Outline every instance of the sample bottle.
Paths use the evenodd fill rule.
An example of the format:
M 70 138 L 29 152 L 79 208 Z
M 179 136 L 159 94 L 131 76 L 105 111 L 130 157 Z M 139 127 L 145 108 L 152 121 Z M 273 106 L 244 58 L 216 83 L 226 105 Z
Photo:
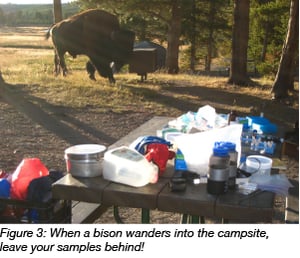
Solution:
M 224 142 L 215 142 L 212 155 L 210 156 L 209 163 L 210 167 L 212 165 L 218 165 L 229 166 L 230 158 L 228 150 L 228 148 L 226 147 Z
M 236 182 L 237 168 L 238 153 L 236 150 L 236 144 L 235 144 L 231 142 L 225 142 L 225 146 L 227 147 L 229 156 L 229 172 L 228 185 L 228 189 L 233 190 L 235 189 Z
M 228 152 L 228 148 L 224 146 L 224 144 L 220 142 L 216 142 L 213 151 L 212 155 L 210 156 L 209 163 L 209 167 L 207 183 L 207 189 L 208 193 L 213 194 L 221 194 L 226 193 L 228 189 L 229 167 L 230 161 L 230 157 Z

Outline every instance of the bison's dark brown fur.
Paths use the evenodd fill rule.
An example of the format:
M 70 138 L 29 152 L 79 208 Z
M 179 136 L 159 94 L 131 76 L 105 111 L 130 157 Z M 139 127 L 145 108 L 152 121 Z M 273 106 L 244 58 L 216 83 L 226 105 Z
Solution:
M 135 35 L 134 32 L 122 29 L 120 27 L 117 17 L 105 11 L 96 9 L 92 9 L 80 13 L 53 25 L 49 29 L 46 35 L 47 40 L 51 35 L 55 51 L 55 73 L 59 75 L 61 67 L 64 76 L 67 74 L 67 69 L 64 58 L 65 53 L 67 52 L 74 58 L 78 55 L 84 55 L 88 56 L 90 60 L 87 64 L 87 69 L 91 79 L 95 79 L 94 74 L 96 69 L 101 76 L 109 79 L 110 82 L 115 82 L 111 66 L 112 61 L 119 70 L 124 64 L 128 62 L 132 53 Z

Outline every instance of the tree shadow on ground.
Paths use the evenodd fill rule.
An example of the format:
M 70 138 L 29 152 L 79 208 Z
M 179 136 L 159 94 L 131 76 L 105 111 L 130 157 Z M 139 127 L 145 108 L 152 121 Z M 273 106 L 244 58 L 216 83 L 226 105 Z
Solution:
M 133 85 L 128 84 L 124 86 L 135 94 L 142 95 L 145 100 L 152 101 L 162 104 L 169 107 L 178 109 L 184 113 L 188 111 L 197 111 L 199 107 L 208 104 L 216 108 L 217 112 L 228 114 L 236 105 L 246 111 L 238 115 L 240 116 L 259 115 L 262 111 L 266 117 L 284 127 L 291 127 L 299 117 L 299 111 L 290 106 L 274 100 L 264 100 L 263 103 L 261 98 L 254 96 L 246 95 L 239 92 L 238 89 L 233 93 L 222 89 L 185 85 L 181 85 L 174 83 L 170 83 L 166 84 L 162 84 L 159 91 L 151 88 L 143 87 L 138 88 Z M 185 95 L 190 96 L 195 96 L 192 98 L 184 98 Z M 143 84 L 147 86 L 147 81 Z M 175 96 L 179 96 L 184 96 L 181 98 Z
M 28 117 L 34 122 L 38 123 L 47 130 L 51 132 L 72 145 L 87 143 L 94 143 L 93 137 L 97 138 L 101 142 L 108 144 L 111 144 L 118 140 L 91 126 L 68 115 L 69 111 L 67 108 L 53 105 L 40 98 L 30 95 L 24 90 L 21 89 L 25 87 L 25 85 L 10 85 L 0 81 L 0 91 L 2 96 L 6 102 L 15 108 L 18 112 L 22 113 Z M 13 89 L 17 87 L 17 90 Z M 89 137 L 89 135 L 93 136 Z

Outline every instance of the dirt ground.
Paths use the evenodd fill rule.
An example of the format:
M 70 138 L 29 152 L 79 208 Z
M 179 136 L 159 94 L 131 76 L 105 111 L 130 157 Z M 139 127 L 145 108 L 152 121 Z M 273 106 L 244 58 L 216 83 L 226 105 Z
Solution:
M 9 89 L 8 85 L 0 82 L 0 129 L 1 133 L 0 150 L 0 170 L 9 172 L 13 172 L 23 157 L 38 157 L 50 169 L 65 171 L 64 150 L 70 146 L 82 143 L 92 143 L 103 144 L 107 146 L 113 143 L 152 117 L 152 113 L 138 112 L 116 113 L 109 111 L 102 113 L 95 112 L 92 108 L 87 107 L 80 110 L 55 107 L 46 105 L 43 107 L 23 97 L 21 93 Z M 152 216 L 152 223 L 178 223 L 180 219 L 180 215 L 153 211 Z M 289 169 L 283 172 L 291 179 L 299 181 L 299 176 L 298 161 L 290 158 L 285 158 Z M 120 213 L 125 222 L 134 223 L 139 223 L 139 211 L 136 209 L 127 209 L 121 208 Z M 275 204 L 276 208 L 276 221 L 281 224 L 284 219 L 284 198 L 278 197 Z M 112 212 L 110 209 L 96 223 L 114 223 Z

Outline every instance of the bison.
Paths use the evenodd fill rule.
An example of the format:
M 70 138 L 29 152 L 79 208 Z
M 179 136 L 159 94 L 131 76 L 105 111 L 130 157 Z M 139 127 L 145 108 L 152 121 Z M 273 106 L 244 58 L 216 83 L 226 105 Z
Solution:
M 52 25 L 46 33 L 46 39 L 52 37 L 55 53 L 54 62 L 56 75 L 60 74 L 60 67 L 65 77 L 67 73 L 67 69 L 64 58 L 65 53 L 68 52 L 74 59 L 78 55 L 84 55 L 88 56 L 89 60 L 87 63 L 86 68 L 90 78 L 95 80 L 95 71 L 97 70 L 100 75 L 105 78 L 108 78 L 111 83 L 115 82 L 112 69 L 112 62 L 116 70 L 119 70 L 122 66 L 128 62 L 133 51 L 135 33 L 129 30 L 121 29 L 117 17 L 105 11 L 96 9 L 92 9 L 80 13 Z

